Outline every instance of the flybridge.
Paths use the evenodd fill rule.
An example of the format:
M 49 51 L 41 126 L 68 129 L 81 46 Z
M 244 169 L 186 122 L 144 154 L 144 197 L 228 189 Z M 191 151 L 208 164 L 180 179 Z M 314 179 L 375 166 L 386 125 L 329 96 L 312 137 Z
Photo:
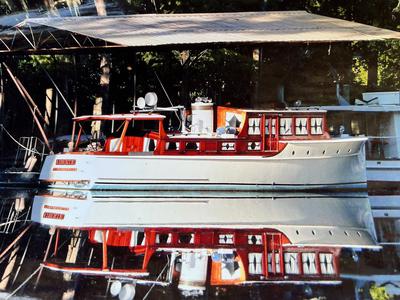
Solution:
M 93 121 L 112 120 L 118 121 L 129 120 L 161 120 L 165 119 L 165 115 L 156 114 L 152 114 L 138 113 L 136 114 L 124 114 L 102 115 L 86 115 L 73 118 L 74 121 L 82 122 L 83 121 Z

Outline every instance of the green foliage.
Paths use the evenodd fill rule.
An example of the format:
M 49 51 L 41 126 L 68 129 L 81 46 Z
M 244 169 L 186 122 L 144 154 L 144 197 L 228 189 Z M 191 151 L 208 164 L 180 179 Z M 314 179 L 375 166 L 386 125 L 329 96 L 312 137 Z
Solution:
M 388 295 L 385 289 L 385 287 L 379 287 L 375 284 L 373 284 L 370 289 L 370 294 L 373 300 L 389 300 L 394 298 Z
M 383 43 L 382 48 L 379 53 L 380 54 L 378 60 L 379 64 L 378 75 L 378 84 L 381 88 L 386 89 L 393 89 L 400 90 L 400 61 L 399 57 L 400 53 L 400 41 L 390 41 Z
M 350 45 L 341 43 L 317 45 L 269 45 L 264 48 L 264 57 L 260 64 L 253 58 L 253 50 L 257 47 L 235 47 L 216 49 L 193 49 L 186 51 L 153 51 L 137 53 L 135 64 L 132 51 L 112 53 L 112 63 L 110 89 L 110 100 L 117 104 L 117 109 L 122 112 L 130 109 L 134 97 L 132 68 L 136 68 L 137 79 L 136 97 L 142 96 L 149 91 L 156 91 L 160 97 L 161 104 L 168 105 L 167 98 L 156 76 L 158 75 L 171 99 L 176 103 L 189 104 L 192 99 L 198 96 L 208 96 L 219 104 L 230 103 L 237 106 L 247 106 L 257 97 L 269 101 L 276 99 L 276 88 L 283 84 L 286 88 L 286 95 L 290 100 L 303 99 L 310 102 L 329 101 L 334 98 L 334 86 L 336 81 L 352 84 L 357 93 L 370 89 L 391 90 L 400 88 L 400 42 L 363 42 Z M 107 8 L 111 7 L 120 13 L 188 13 L 275 10 L 306 10 L 310 12 L 400 31 L 400 0 L 206 0 L 109 0 Z M 99 55 L 82 55 L 75 56 L 79 60 L 75 68 L 73 56 L 65 55 L 19 57 L 15 66 L 21 76 L 21 80 L 37 93 L 39 99 L 43 99 L 43 90 L 51 86 L 42 69 L 46 69 L 63 89 L 72 101 L 73 97 L 79 97 L 81 113 L 90 113 L 90 105 L 99 91 Z M 0 14 L 8 14 L 12 12 L 46 7 L 47 1 L 21 0 L 1 0 Z M 88 0 L 81 0 L 81 7 L 93 8 L 93 3 Z M 376 79 L 374 83 L 373 67 L 377 63 Z M 61 6 L 65 1 L 56 1 L 56 6 Z M 260 74 L 263 82 L 257 82 Z M 30 81 L 25 78 L 35 78 Z M 314 94 L 313 89 L 319 90 Z

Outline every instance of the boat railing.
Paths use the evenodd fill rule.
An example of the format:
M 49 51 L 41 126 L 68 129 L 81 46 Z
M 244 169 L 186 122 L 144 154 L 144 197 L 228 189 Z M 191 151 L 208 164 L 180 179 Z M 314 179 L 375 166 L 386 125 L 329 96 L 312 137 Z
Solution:
M 18 145 L 17 152 L 15 157 L 14 166 L 24 166 L 25 169 L 32 169 L 38 162 L 40 167 L 44 161 L 45 151 L 45 143 L 38 138 L 33 136 L 28 137 L 20 137 L 18 141 Z

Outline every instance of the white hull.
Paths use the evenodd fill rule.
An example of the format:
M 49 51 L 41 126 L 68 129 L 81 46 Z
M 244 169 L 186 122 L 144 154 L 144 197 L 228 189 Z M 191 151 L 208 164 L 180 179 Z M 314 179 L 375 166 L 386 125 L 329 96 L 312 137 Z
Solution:
M 400 195 L 379 195 L 374 196 L 369 196 L 371 208 L 372 209 L 373 217 L 379 219 L 389 218 L 392 219 L 400 219 Z
M 87 192 L 69 194 L 64 192 L 59 194 L 36 196 L 34 202 L 32 213 L 32 220 L 43 225 L 67 228 L 110 228 L 133 229 L 154 227 L 191 228 L 272 228 L 283 232 L 295 245 L 323 245 L 357 247 L 375 247 L 374 228 L 368 198 L 364 196 L 353 195 L 342 197 L 324 196 L 309 194 L 300 195 L 268 196 L 261 198 L 235 198 L 236 193 L 222 197 L 210 197 L 206 192 L 202 196 L 192 197 L 173 195 L 163 196 L 122 195 L 118 197 Z
M 366 188 L 365 163 L 363 149 L 365 138 L 342 139 L 295 141 L 288 142 L 283 151 L 272 157 L 256 156 L 195 156 L 183 155 L 177 156 L 155 155 L 101 155 L 67 154 L 51 155 L 47 157 L 40 176 L 41 182 L 54 188 L 105 190 L 269 190 L 289 190 L 343 188 Z M 56 159 L 71 160 L 76 160 L 76 165 L 59 168 L 56 164 Z
M 367 180 L 370 182 L 382 182 L 382 183 L 386 182 L 390 183 L 391 182 L 396 182 L 400 183 L 400 160 L 384 160 L 380 161 L 372 160 L 366 160 L 367 174 Z

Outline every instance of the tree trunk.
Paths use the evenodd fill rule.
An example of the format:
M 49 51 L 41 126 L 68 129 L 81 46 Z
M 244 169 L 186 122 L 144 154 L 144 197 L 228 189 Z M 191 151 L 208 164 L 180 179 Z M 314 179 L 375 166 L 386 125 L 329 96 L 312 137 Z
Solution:
M 110 78 L 110 62 L 111 60 L 109 55 L 103 53 L 100 60 L 100 73 L 101 71 L 100 80 L 100 90 L 93 106 L 93 115 L 101 115 L 108 101 L 109 88 Z M 104 0 L 95 0 L 95 4 L 98 16 L 107 16 L 106 8 Z M 97 121 L 92 123 L 92 135 L 98 137 L 100 136 L 100 122 Z
M 367 86 L 369 90 L 375 89 L 377 87 L 378 77 L 378 54 L 373 50 L 371 50 L 371 52 L 368 58 L 368 81 Z
M 100 91 L 97 96 L 93 107 L 93 115 L 101 115 L 105 109 L 107 105 L 109 92 L 110 74 L 110 60 L 111 60 L 109 55 L 105 54 L 101 56 L 100 68 L 101 72 L 100 79 Z M 101 122 L 97 121 L 92 123 L 92 135 L 98 137 L 100 136 L 100 123 Z

